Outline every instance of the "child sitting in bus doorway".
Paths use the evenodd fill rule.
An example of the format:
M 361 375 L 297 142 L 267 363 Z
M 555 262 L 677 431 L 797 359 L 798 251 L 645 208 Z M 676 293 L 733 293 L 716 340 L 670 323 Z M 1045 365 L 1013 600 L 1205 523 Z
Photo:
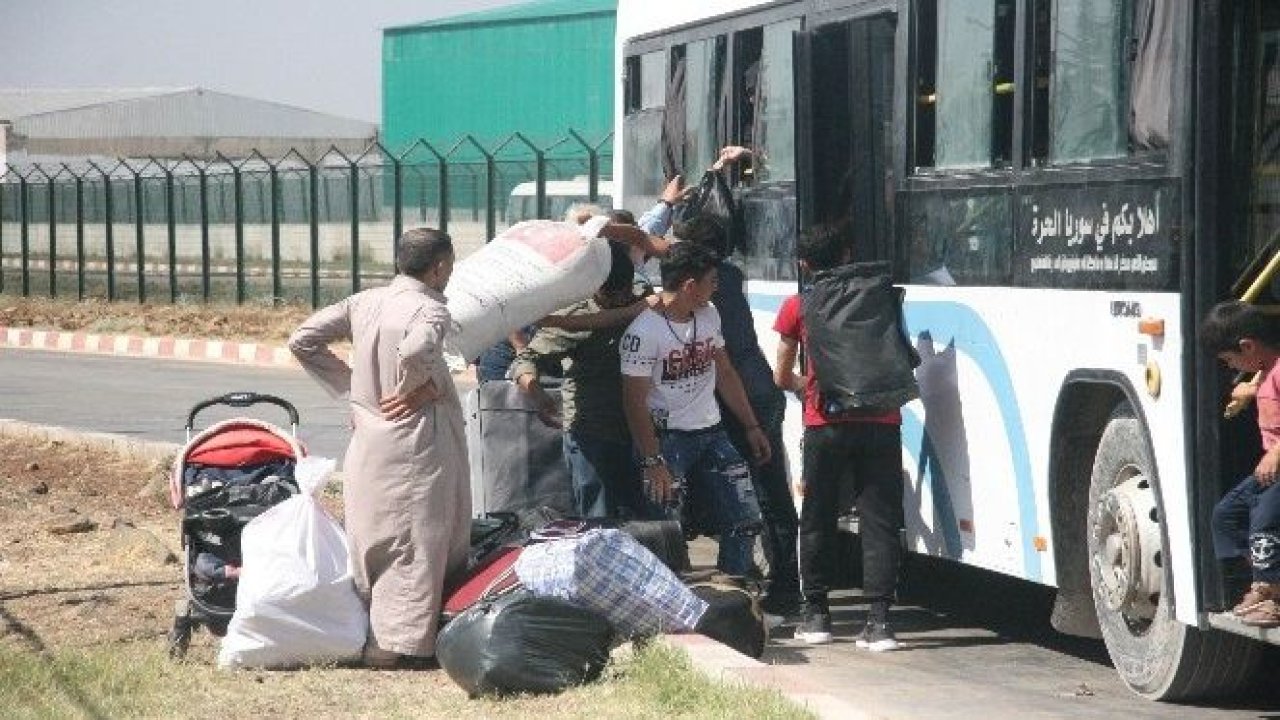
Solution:
M 1202 322 L 1199 333 L 1201 344 L 1229 367 L 1238 371 L 1263 374 L 1263 380 L 1256 387 L 1257 416 L 1264 454 L 1252 474 L 1227 493 L 1214 509 L 1212 527 L 1216 555 L 1224 564 L 1224 573 L 1229 579 L 1247 574 L 1245 563 L 1251 568 L 1252 584 L 1232 612 L 1245 624 L 1258 627 L 1280 627 L 1280 482 L 1276 482 L 1280 471 L 1280 368 L 1280 323 L 1256 306 L 1241 302 L 1224 302 L 1214 307 Z
M 780 334 L 774 380 L 785 391 L 803 393 L 803 480 L 805 489 L 800 516 L 800 580 L 805 610 L 794 637 L 811 645 L 833 642 L 828 594 L 834 582 L 839 550 L 837 528 L 842 487 L 850 483 L 855 490 L 863 552 L 863 595 L 871 601 L 866 625 L 856 639 L 857 647 L 874 651 L 895 650 L 899 645 L 890 627 L 888 610 L 896 594 L 902 551 L 899 534 L 903 524 L 904 492 L 902 474 L 901 414 L 899 410 L 832 412 L 822 406 L 811 360 L 799 375 L 795 371 L 800 344 L 807 339 L 801 294 L 788 297 L 780 308 L 773 328 Z M 810 274 L 848 264 L 852 254 L 846 225 L 818 227 L 799 241 L 797 252 L 801 268 Z

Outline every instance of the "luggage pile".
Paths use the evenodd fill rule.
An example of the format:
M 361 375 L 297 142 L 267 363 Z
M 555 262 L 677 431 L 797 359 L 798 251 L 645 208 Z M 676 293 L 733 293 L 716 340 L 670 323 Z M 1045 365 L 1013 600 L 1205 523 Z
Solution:
M 506 542 L 479 559 L 447 590 L 442 628 L 437 641 L 437 657 L 443 670 L 472 696 L 556 692 L 597 679 L 607 662 L 610 650 L 621 641 L 650 637 L 663 632 L 704 632 L 758 657 L 764 645 L 764 620 L 751 595 L 737 589 L 737 602 L 725 602 L 726 589 L 709 590 L 704 584 L 687 585 L 676 573 L 688 569 L 688 558 L 677 522 L 615 523 L 569 520 L 552 521 L 526 534 L 519 532 L 517 518 L 507 515 L 501 528 L 487 537 L 502 536 Z M 669 552 L 664 535 L 680 538 L 678 552 Z M 660 558 L 646 544 L 664 553 Z

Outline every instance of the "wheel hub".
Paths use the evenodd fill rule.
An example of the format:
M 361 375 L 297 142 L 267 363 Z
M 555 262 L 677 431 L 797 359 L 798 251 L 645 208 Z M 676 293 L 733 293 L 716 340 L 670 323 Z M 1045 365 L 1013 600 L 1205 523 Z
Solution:
M 1163 580 L 1160 531 L 1154 493 L 1144 475 L 1131 468 L 1100 500 L 1093 530 L 1095 551 L 1092 559 L 1099 578 L 1102 598 L 1109 608 L 1134 622 L 1150 621 L 1155 617 Z

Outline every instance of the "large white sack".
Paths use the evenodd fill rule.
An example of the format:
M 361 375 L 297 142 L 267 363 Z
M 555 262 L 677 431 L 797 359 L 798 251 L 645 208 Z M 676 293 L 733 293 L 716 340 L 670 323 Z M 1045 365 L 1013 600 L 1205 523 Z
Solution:
M 242 569 L 236 596 L 236 607 L 218 656 L 219 667 L 275 668 L 360 659 L 366 638 L 369 617 L 356 591 L 348 565 L 348 549 L 343 531 L 314 498 L 336 462 L 332 459 L 302 458 L 294 472 L 302 493 L 274 506 L 249 522 L 242 531 Z
M 594 294 L 607 278 L 611 264 L 611 254 L 606 239 L 596 237 L 609 218 L 595 217 L 583 225 L 545 220 L 524 221 L 497 235 L 490 243 L 458 263 L 445 291 L 453 325 L 445 340 L 445 352 L 473 362 L 483 351 L 515 330 Z

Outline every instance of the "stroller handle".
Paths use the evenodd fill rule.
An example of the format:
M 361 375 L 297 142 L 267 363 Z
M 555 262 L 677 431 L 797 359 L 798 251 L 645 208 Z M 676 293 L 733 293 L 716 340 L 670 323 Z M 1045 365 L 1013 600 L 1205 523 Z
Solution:
M 270 404 L 278 406 L 288 414 L 295 435 L 299 424 L 299 415 L 294 405 L 280 397 L 252 392 L 233 392 L 227 394 L 202 401 L 196 404 L 190 411 L 184 429 L 189 433 L 193 430 L 196 416 L 202 411 L 212 406 L 221 405 L 237 408 L 245 408 L 260 404 Z

